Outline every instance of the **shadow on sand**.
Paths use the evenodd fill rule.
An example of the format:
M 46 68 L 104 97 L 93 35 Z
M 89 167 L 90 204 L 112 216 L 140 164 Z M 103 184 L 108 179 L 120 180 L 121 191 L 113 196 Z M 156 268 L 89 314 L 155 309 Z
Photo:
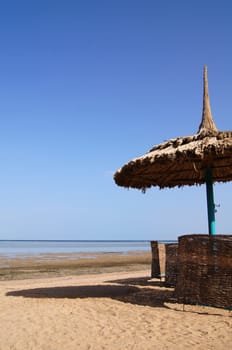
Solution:
M 166 307 L 164 303 L 173 301 L 173 290 L 159 287 L 162 282 L 149 282 L 149 278 L 139 278 L 135 279 L 129 279 L 108 281 L 104 284 L 98 285 L 70 286 L 27 289 L 15 291 L 11 291 L 6 294 L 8 296 L 21 296 L 27 298 L 111 298 L 122 302 L 154 307 Z

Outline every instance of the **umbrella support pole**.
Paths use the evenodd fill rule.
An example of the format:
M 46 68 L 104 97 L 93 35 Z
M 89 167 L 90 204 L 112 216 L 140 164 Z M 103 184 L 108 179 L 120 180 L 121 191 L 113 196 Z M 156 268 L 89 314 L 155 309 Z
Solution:
M 214 195 L 213 190 L 212 174 L 212 170 L 209 168 L 207 168 L 205 172 L 206 182 L 206 189 L 207 199 L 208 219 L 208 224 L 209 234 L 211 235 L 215 235 L 216 233 L 215 213 Z

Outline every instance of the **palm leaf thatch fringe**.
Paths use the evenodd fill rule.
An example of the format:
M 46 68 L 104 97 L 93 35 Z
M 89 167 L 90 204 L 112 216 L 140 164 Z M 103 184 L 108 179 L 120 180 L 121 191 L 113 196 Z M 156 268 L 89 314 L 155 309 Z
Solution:
M 175 138 L 157 145 L 144 155 L 131 160 L 115 173 L 114 178 L 117 185 L 121 186 L 141 189 L 143 191 L 152 186 L 158 186 L 161 188 L 167 187 L 171 188 L 176 186 L 181 187 L 185 185 L 200 185 L 205 183 L 205 168 L 211 168 L 213 182 L 226 182 L 232 180 L 232 131 L 218 131 L 213 120 L 209 102 L 207 72 L 207 67 L 204 67 L 204 81 L 203 104 L 202 120 L 197 134 L 189 136 Z

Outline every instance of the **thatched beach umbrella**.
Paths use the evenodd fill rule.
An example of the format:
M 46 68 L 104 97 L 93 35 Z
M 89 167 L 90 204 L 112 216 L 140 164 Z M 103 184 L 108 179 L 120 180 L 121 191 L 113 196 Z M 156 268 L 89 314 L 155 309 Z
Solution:
M 215 223 L 215 208 L 213 192 L 213 182 L 226 182 L 232 180 L 232 131 L 218 131 L 212 117 L 208 92 L 207 66 L 204 66 L 204 80 L 203 107 L 202 120 L 197 133 L 193 136 L 179 137 L 162 143 L 154 147 L 146 154 L 130 161 L 115 173 L 114 178 L 116 185 L 140 189 L 143 191 L 153 186 L 158 186 L 162 188 L 189 185 L 200 185 L 206 182 L 208 212 L 209 234 L 216 234 Z

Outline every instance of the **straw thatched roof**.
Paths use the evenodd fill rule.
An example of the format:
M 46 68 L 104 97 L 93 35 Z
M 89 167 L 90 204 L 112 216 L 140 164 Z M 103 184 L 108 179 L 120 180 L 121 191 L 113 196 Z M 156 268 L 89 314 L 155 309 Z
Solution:
M 211 113 L 208 90 L 207 67 L 204 67 L 204 84 L 203 105 L 202 120 L 196 135 L 184 137 L 179 137 L 160 144 L 152 148 L 149 152 L 142 156 L 134 159 L 125 165 L 115 173 L 114 178 L 116 184 L 120 186 L 136 188 L 144 190 L 152 186 L 159 186 L 160 188 L 200 184 L 205 183 L 205 168 L 212 168 L 212 181 L 224 182 L 232 180 L 232 131 L 218 131 L 216 127 Z

